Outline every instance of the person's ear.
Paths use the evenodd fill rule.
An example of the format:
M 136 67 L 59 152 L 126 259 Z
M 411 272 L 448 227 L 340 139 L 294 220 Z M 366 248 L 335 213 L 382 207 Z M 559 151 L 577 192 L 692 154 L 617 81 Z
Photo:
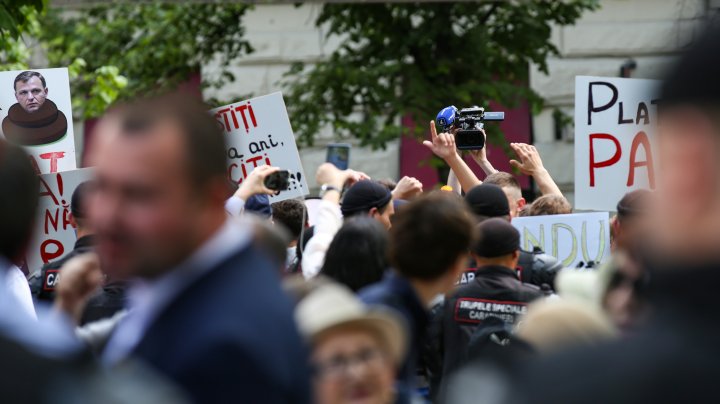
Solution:
M 516 250 L 512 253 L 513 259 L 514 260 L 519 260 L 520 254 L 520 249 Z
M 368 216 L 374 218 L 378 215 L 380 214 L 378 209 L 375 207 L 374 207 L 370 209 L 368 213 Z
M 73 214 L 71 213 L 68 214 L 69 220 L 69 221 L 71 225 L 74 229 L 77 229 L 78 227 L 77 222 Z
M 526 205 L 527 203 L 525 199 L 525 198 L 520 197 L 517 201 L 517 204 L 518 210 L 522 210 Z
M 617 237 L 621 231 L 621 227 L 618 219 L 616 215 L 611 221 L 611 236 L 613 239 Z

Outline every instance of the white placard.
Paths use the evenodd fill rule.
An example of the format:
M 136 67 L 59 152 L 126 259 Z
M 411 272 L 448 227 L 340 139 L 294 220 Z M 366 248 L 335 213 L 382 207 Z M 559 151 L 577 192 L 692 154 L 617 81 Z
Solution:
M 309 190 L 283 98 L 281 92 L 272 94 L 216 108 L 210 111 L 224 131 L 226 138 L 228 173 L 230 180 L 239 184 L 257 167 L 264 165 L 276 166 L 290 172 L 290 185 L 288 190 L 270 198 L 271 203 L 307 195 Z
M 577 76 L 575 90 L 575 209 L 614 211 L 619 200 L 628 192 L 639 188 L 654 189 L 654 171 L 657 165 L 653 143 L 657 125 L 657 109 L 659 81 L 651 80 Z
M 27 256 L 27 263 L 30 273 L 40 269 L 45 263 L 57 260 L 72 250 L 77 237 L 75 228 L 70 224 L 70 205 L 73 192 L 78 185 L 93 178 L 93 169 L 86 168 L 58 173 L 40 175 L 39 205 L 35 223 L 35 228 Z
M 544 252 L 557 258 L 566 267 L 574 267 L 580 262 L 588 263 L 589 261 L 602 262 L 610 256 L 609 217 L 608 212 L 594 212 L 588 213 L 518 217 L 512 220 L 513 226 L 517 228 L 521 236 L 521 248 L 527 251 L 532 251 L 534 246 L 540 247 Z
M 31 96 L 31 86 L 42 87 L 42 83 L 38 77 L 32 77 L 27 81 L 14 82 L 22 70 L 0 72 L 0 115 L 2 136 L 11 142 L 21 145 L 30 156 L 37 172 L 42 174 L 66 171 L 76 169 L 75 144 L 73 128 L 72 106 L 70 94 L 68 68 L 54 68 L 29 70 L 38 73 L 45 79 L 46 88 L 35 96 Z

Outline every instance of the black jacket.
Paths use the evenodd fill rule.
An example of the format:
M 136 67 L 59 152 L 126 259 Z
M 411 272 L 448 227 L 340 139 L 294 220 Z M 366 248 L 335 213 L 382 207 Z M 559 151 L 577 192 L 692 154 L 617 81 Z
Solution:
M 33 299 L 51 302 L 55 299 L 55 287 L 59 279 L 59 272 L 61 267 L 72 258 L 78 255 L 92 251 L 94 244 L 94 240 L 92 235 L 88 235 L 82 237 L 77 240 L 72 251 L 71 251 L 61 258 L 57 260 L 49 262 L 40 269 L 33 273 L 28 279 Z
M 498 318 L 508 324 L 514 324 L 520 315 L 524 314 L 528 303 L 543 296 L 542 291 L 536 286 L 522 283 L 518 278 L 515 270 L 500 266 L 487 266 L 476 269 L 474 278 L 471 282 L 456 289 L 441 306 L 434 309 L 430 329 L 431 339 L 426 351 L 436 351 L 434 365 L 428 364 L 432 378 L 433 394 L 437 393 L 440 381 L 466 363 L 468 345 L 471 337 L 478 327 L 483 325 L 484 321 L 491 317 Z

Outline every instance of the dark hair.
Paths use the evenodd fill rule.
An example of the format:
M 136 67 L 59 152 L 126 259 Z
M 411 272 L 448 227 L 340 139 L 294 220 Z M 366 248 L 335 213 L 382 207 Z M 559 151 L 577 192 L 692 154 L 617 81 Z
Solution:
M 272 217 L 274 222 L 283 226 L 289 231 L 293 240 L 297 240 L 306 224 L 307 220 L 306 210 L 302 201 L 295 199 L 289 199 L 272 204 Z
M 439 191 L 424 195 L 406 204 L 393 218 L 393 225 L 390 231 L 390 262 L 399 273 L 406 277 L 427 280 L 434 280 L 446 273 L 460 256 L 466 255 L 473 239 L 473 222 L 467 206 L 457 195 Z
M 327 251 L 324 263 L 320 273 L 329 277 L 347 286 L 354 291 L 381 280 L 387 267 L 388 234 L 385 228 L 376 220 L 366 217 L 358 217 L 351 220 L 347 220 L 336 234 Z
M 351 218 L 366 217 L 369 213 L 372 208 L 373 207 L 371 207 L 366 210 L 361 210 L 355 211 L 344 215 L 342 216 L 346 219 Z M 381 206 L 377 207 L 377 212 L 381 215 L 383 214 L 393 201 L 391 198 L 390 201 L 385 204 Z
M 73 192 L 71 199 L 71 212 L 73 216 L 76 220 L 85 218 L 87 213 L 87 208 L 85 203 L 86 196 L 89 192 L 90 182 L 86 181 L 78 185 Z
M 511 174 L 506 172 L 498 171 L 494 173 L 487 176 L 483 182 L 485 184 L 492 184 L 498 186 L 502 188 L 512 188 L 516 189 L 521 190 L 521 187 L 517 179 Z
M 253 226 L 254 244 L 279 268 L 284 268 L 287 255 L 287 246 L 290 237 L 287 231 L 283 228 L 274 226 L 262 217 L 251 213 L 244 216 L 249 219 Z
M 38 72 L 34 71 L 23 71 L 25 72 L 21 72 L 18 76 L 17 75 L 14 81 L 14 89 L 16 92 L 16 86 L 17 82 L 21 82 L 25 83 L 33 77 L 38 77 L 41 81 L 43 88 L 46 88 L 46 81 L 44 77 Z
M 634 217 L 641 216 L 646 210 L 652 196 L 651 191 L 644 189 L 638 189 L 627 193 L 621 198 L 617 205 L 617 218 L 621 221 Z
M 397 182 L 389 178 L 385 178 L 387 179 L 383 179 L 377 180 L 378 183 L 386 187 L 392 192 L 396 187 L 397 186 Z
M 37 212 L 39 189 L 39 182 L 38 177 L 32 166 L 28 157 L 22 149 L 0 139 L 0 189 L 4 190 L 0 194 L 0 256 L 12 261 L 19 259 L 24 253 L 32 233 L 32 226 Z
M 572 213 L 572 207 L 567 199 L 560 195 L 551 194 L 542 196 L 534 201 L 529 207 L 525 208 L 523 216 L 537 216 L 544 215 L 567 214 Z
M 115 113 L 119 114 L 123 133 L 127 135 L 145 135 L 151 132 L 159 123 L 167 120 L 177 123 L 181 129 L 178 133 L 185 145 L 188 174 L 194 185 L 203 186 L 210 180 L 220 178 L 226 178 L 226 154 L 224 136 L 217 123 L 208 112 L 209 107 L 189 97 L 167 94 L 160 96 L 141 100 L 119 107 Z

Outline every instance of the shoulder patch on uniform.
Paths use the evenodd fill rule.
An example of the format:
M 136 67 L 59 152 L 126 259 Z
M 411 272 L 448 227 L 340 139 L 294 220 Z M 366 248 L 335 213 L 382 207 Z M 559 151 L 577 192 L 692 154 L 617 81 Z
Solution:
M 58 283 L 60 278 L 60 274 L 58 269 L 47 269 L 45 275 L 43 282 L 43 290 L 48 291 L 53 291 Z
M 478 268 L 468 268 L 468 269 L 464 271 L 458 279 L 456 285 L 464 285 L 470 283 L 474 280 L 475 276 L 475 272 Z

